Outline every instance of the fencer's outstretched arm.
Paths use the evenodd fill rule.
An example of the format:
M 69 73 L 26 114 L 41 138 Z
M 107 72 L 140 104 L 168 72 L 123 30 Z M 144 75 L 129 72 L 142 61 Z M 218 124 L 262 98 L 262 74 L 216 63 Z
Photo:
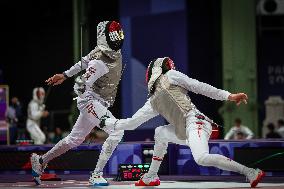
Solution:
M 89 67 L 89 63 L 94 61 L 93 55 L 94 55 L 96 51 L 95 49 L 93 50 L 87 55 L 83 57 L 82 58 L 82 62 L 80 61 L 74 65 L 69 69 L 64 72 L 62 73 L 64 73 L 66 77 L 71 77 L 75 75 L 83 70 L 87 69 Z
M 149 99 L 148 99 L 144 105 L 144 106 L 139 109 L 131 118 L 123 119 L 106 119 L 105 124 L 107 127 L 112 126 L 116 127 L 113 129 L 118 130 L 133 130 L 135 129 L 142 124 L 150 119 L 159 115 L 158 112 L 157 112 L 153 110 Z
M 61 74 L 56 74 L 45 81 L 49 85 L 58 85 L 62 83 L 68 78 L 73 76 L 83 70 L 87 69 L 86 73 L 84 75 L 86 83 L 84 84 L 91 86 L 95 80 L 96 80 L 103 75 L 109 72 L 109 70 L 108 68 L 102 61 L 98 60 L 92 60 L 91 55 L 90 55 L 92 52 L 90 54 L 82 58 L 82 63 L 80 61 L 73 66 L 69 69 Z
M 214 87 L 208 84 L 199 81 L 195 79 L 190 78 L 186 75 L 182 73 L 175 70 L 171 70 L 167 72 L 167 73 L 170 83 L 181 86 L 182 87 L 197 94 L 201 94 L 216 100 L 220 100 L 223 101 L 228 100 L 236 102 L 238 106 L 241 102 L 247 103 L 245 102 L 248 98 L 246 94 L 244 93 L 231 94 L 230 92 L 220 89 Z
M 69 77 L 71 77 L 76 74 L 83 70 L 85 70 L 88 66 L 89 61 L 90 61 L 88 57 L 90 56 L 88 55 L 84 57 L 82 57 L 82 62 L 80 61 L 74 65 L 69 69 L 62 73 L 53 75 L 52 77 L 48 78 L 45 82 L 49 85 L 58 85 L 62 83 Z
M 80 61 L 75 64 L 69 69 L 64 72 L 65 73 L 67 77 L 71 77 L 80 72 L 83 70 L 84 70 L 88 67 L 89 59 L 87 57 L 89 56 L 84 56 L 86 57 L 82 57 L 82 62 Z

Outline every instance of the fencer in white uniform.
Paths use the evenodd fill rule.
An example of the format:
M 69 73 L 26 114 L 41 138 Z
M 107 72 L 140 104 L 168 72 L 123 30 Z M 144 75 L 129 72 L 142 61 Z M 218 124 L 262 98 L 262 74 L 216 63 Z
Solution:
M 35 142 L 33 143 L 39 145 L 44 143 L 46 141 L 46 137 L 40 127 L 40 122 L 41 118 L 46 117 L 49 115 L 48 111 L 45 110 L 44 97 L 45 99 L 45 91 L 42 87 L 38 87 L 33 89 L 33 98 L 28 105 L 28 107 L 27 112 L 28 116 L 26 124 L 27 131 L 29 132 L 31 139 Z
M 74 87 L 75 92 L 78 94 L 77 101 L 77 106 L 80 111 L 80 114 L 70 134 L 59 142 L 50 150 L 42 156 L 35 154 L 31 156 L 32 172 L 36 184 L 40 184 L 40 177 L 44 169 L 48 162 L 82 143 L 95 126 L 99 126 L 100 118 L 104 116 L 114 118 L 112 114 L 108 109 L 114 103 L 117 91 L 117 87 L 121 78 L 122 66 L 122 60 L 121 49 L 124 38 L 123 31 L 120 24 L 114 21 L 105 21 L 99 23 L 97 27 L 97 45 L 95 49 L 90 52 L 87 56 L 83 57 L 81 61 L 76 64 L 62 74 L 57 74 L 49 78 L 46 82 L 50 85 L 56 85 L 60 84 L 66 79 L 73 76 L 81 71 L 86 69 L 85 74 L 81 77 L 81 81 L 77 81 Z M 103 169 L 117 145 L 122 139 L 124 132 L 120 131 L 110 133 L 108 130 L 104 129 L 109 135 L 102 147 L 98 162 L 94 171 L 91 175 L 89 181 L 93 185 L 108 185 L 107 181 L 102 177 L 103 173 Z
M 155 128 L 155 141 L 153 157 L 149 171 L 136 184 L 136 186 L 156 186 L 161 184 L 157 173 L 164 156 L 167 151 L 168 142 L 184 145 L 188 145 L 197 164 L 204 166 L 213 166 L 221 169 L 240 173 L 246 176 L 249 180 L 252 187 L 255 187 L 260 180 L 264 176 L 264 172 L 258 169 L 249 168 L 219 154 L 209 154 L 208 140 L 209 140 L 214 122 L 207 117 L 197 109 L 195 105 L 192 103 L 188 94 L 189 91 L 209 97 L 216 100 L 226 101 L 227 100 L 236 102 L 238 106 L 242 102 L 246 103 L 247 95 L 243 93 L 232 94 L 227 91 L 216 88 L 210 85 L 191 78 L 175 69 L 173 62 L 169 57 L 155 59 L 149 64 L 146 75 L 146 80 L 148 87 L 150 97 L 142 108 L 140 108 L 131 118 L 116 120 L 118 119 L 103 119 L 101 123 L 101 127 L 106 127 L 111 130 L 132 130 L 148 120 L 160 114 L 171 124 Z

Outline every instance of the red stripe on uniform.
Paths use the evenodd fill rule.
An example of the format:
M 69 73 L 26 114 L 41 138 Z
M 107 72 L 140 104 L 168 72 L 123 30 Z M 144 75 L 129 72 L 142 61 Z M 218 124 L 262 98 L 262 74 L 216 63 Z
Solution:
M 162 161 L 163 159 L 164 158 L 160 158 L 156 156 L 152 156 L 154 157 L 151 159 L 158 161 Z

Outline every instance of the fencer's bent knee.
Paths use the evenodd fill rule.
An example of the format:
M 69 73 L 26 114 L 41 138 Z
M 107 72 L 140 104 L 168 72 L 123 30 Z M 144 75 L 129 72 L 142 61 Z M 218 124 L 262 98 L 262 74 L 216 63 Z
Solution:
M 155 135 L 163 130 L 163 126 L 160 126 L 156 128 L 155 131 Z
M 166 137 L 166 134 L 163 126 L 162 126 L 155 128 L 155 138 L 154 153 L 153 155 L 155 156 L 162 157 L 167 153 L 168 141 Z
M 155 131 L 155 136 L 154 137 L 156 142 L 163 142 L 167 143 L 168 142 L 165 137 L 165 134 L 163 130 L 163 126 L 160 126 L 156 128 Z
M 208 156 L 208 153 L 204 153 L 201 155 L 195 155 L 193 154 L 194 159 L 197 164 L 203 166 L 209 166 L 209 162 L 208 162 L 206 157 Z

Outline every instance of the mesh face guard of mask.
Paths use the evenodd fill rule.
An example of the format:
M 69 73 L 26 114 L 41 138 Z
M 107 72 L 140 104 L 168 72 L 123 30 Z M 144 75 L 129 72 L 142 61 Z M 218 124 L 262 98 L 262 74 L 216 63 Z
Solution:
M 109 48 L 115 51 L 117 51 L 121 49 L 123 44 L 124 38 L 124 34 L 121 26 L 118 22 L 114 21 L 105 21 L 107 22 L 103 22 L 99 23 L 98 28 L 98 36 L 100 36 L 105 35 L 105 39 Z

